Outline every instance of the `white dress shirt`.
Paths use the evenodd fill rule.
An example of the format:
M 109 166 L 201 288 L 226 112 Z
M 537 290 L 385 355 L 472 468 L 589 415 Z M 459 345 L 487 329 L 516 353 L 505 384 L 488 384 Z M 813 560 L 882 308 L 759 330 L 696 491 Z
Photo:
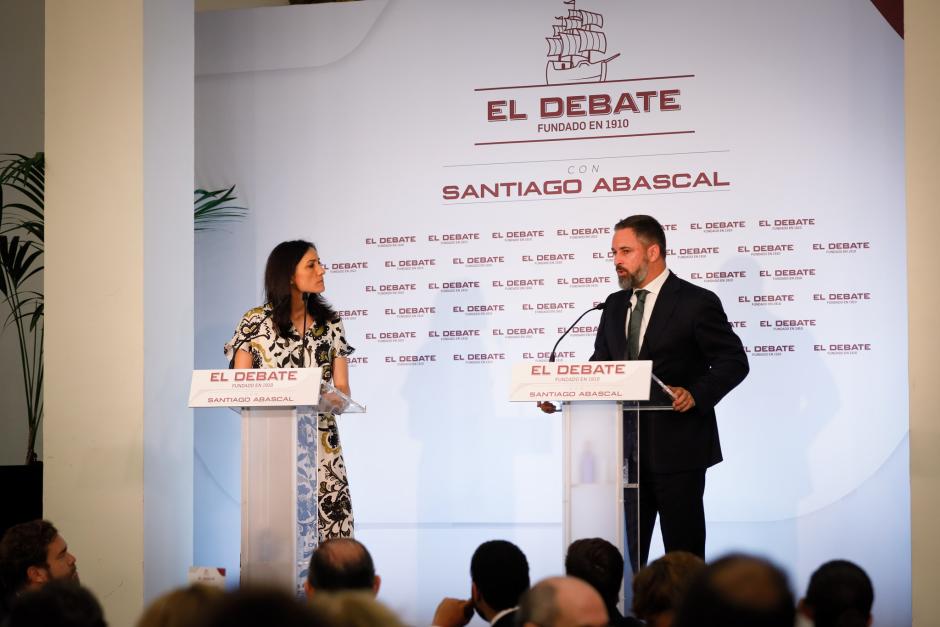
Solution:
M 517 607 L 508 608 L 501 611 L 496 614 L 490 622 L 490 626 L 494 624 L 500 619 L 507 614 L 514 612 L 518 609 L 518 605 Z

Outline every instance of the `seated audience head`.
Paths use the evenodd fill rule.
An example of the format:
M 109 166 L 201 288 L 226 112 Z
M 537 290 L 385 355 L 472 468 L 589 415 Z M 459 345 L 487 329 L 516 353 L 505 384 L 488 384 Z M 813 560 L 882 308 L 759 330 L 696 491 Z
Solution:
M 364 590 L 371 591 L 373 595 L 378 595 L 382 579 L 376 574 L 372 557 L 364 545 L 351 538 L 333 538 L 320 543 L 311 556 L 307 579 L 304 585 L 308 598 L 321 591 Z
M 792 627 L 795 620 L 795 610 L 793 596 L 785 573 L 767 560 L 740 554 L 731 554 L 708 565 L 690 587 L 673 623 L 677 627 Z
M 136 627 L 202 627 L 214 604 L 224 597 L 224 592 L 219 588 L 198 584 L 183 588 L 178 588 L 159 597 L 152 602 L 138 621 Z
M 673 551 L 656 560 L 638 572 L 633 579 L 633 611 L 637 618 L 645 621 L 647 625 L 658 627 L 666 627 L 672 624 L 676 612 L 680 606 L 691 583 L 705 570 L 705 563 L 699 556 L 683 551 Z
M 815 627 L 866 627 L 872 623 L 871 610 L 874 598 L 873 586 L 870 579 L 863 569 L 850 561 L 842 560 L 834 560 L 821 565 L 811 576 L 806 595 L 799 605 L 799 612 L 814 622 Z
M 334 627 L 404 627 L 404 623 L 388 608 L 377 600 L 370 591 L 343 591 L 318 594 L 311 602 L 312 606 Z
M 311 604 L 299 602 L 296 597 L 281 589 L 249 586 L 225 594 L 223 598 L 212 604 L 201 627 L 257 627 L 262 624 L 280 627 L 334 627 L 333 623 Z
M 516 625 L 523 627 L 605 627 L 608 623 L 608 614 L 600 594 L 590 585 L 580 579 L 573 577 L 553 577 L 541 581 L 523 595 L 520 602 Z
M 608 608 L 616 606 L 619 602 L 619 595 L 624 576 L 624 560 L 619 550 L 608 541 L 600 538 L 586 538 L 574 541 L 569 547 L 565 559 L 565 570 L 567 575 L 581 579 L 588 583 L 598 591 Z
M 76 581 L 66 580 L 54 580 L 38 588 L 25 591 L 15 602 L 8 618 L 7 627 L 41 627 L 45 626 L 66 627 L 107 627 L 101 606 L 92 593 Z
M 493 540 L 485 542 L 478 547 L 471 558 L 470 571 L 472 583 L 471 594 L 474 607 L 483 619 L 489 622 L 498 613 L 517 606 L 521 595 L 530 587 L 529 566 L 525 555 L 515 544 L 504 540 Z
M 51 523 L 45 520 L 35 520 L 16 525 L 8 529 L 0 542 L 0 576 L 5 590 L 12 593 L 18 593 L 25 590 L 36 589 L 51 581 L 61 579 L 78 582 L 79 578 L 76 565 L 76 558 L 69 552 L 66 542 Z

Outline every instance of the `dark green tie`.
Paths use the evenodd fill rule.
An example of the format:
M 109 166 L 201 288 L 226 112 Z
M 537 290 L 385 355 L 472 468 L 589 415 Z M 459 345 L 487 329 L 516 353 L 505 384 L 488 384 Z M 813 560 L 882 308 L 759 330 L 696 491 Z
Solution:
M 640 344 L 640 333 L 643 316 L 645 299 L 649 291 L 641 289 L 635 291 L 637 301 L 632 311 L 628 325 L 627 344 L 627 360 L 636 360 L 638 356 Z

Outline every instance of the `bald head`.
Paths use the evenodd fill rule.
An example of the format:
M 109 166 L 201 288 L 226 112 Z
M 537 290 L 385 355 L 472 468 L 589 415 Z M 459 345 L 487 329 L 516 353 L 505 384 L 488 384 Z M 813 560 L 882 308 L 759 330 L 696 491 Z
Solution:
M 308 598 L 318 591 L 369 590 L 374 594 L 378 593 L 381 581 L 376 574 L 372 558 L 365 546 L 351 538 L 335 538 L 320 543 L 313 553 L 311 557 L 305 588 Z
M 521 597 L 517 623 L 526 627 L 602 627 L 608 625 L 608 614 L 601 596 L 593 587 L 581 580 L 573 577 L 554 577 L 540 581 Z

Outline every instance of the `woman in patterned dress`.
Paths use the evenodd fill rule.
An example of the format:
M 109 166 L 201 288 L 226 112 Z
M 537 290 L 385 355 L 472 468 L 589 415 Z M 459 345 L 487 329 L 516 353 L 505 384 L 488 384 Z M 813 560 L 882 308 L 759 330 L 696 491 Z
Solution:
M 323 297 L 325 269 L 313 244 L 302 240 L 282 242 L 273 249 L 268 258 L 265 271 L 265 305 L 250 310 L 242 318 L 231 341 L 225 345 L 226 356 L 234 368 L 289 368 L 322 366 L 322 377 L 346 395 L 350 394 L 347 357 L 355 350 L 346 342 L 342 320 Z M 299 425 L 298 448 L 319 443 L 318 460 L 315 479 L 309 472 L 308 511 L 299 513 L 298 523 L 303 528 L 306 513 L 312 528 L 315 508 L 319 508 L 317 537 L 320 541 L 335 537 L 351 537 L 353 530 L 353 517 L 348 483 L 336 421 L 332 413 L 319 414 L 315 426 L 312 420 Z M 305 456 L 301 454 L 300 467 L 303 472 Z M 303 485 L 298 490 L 304 495 Z

